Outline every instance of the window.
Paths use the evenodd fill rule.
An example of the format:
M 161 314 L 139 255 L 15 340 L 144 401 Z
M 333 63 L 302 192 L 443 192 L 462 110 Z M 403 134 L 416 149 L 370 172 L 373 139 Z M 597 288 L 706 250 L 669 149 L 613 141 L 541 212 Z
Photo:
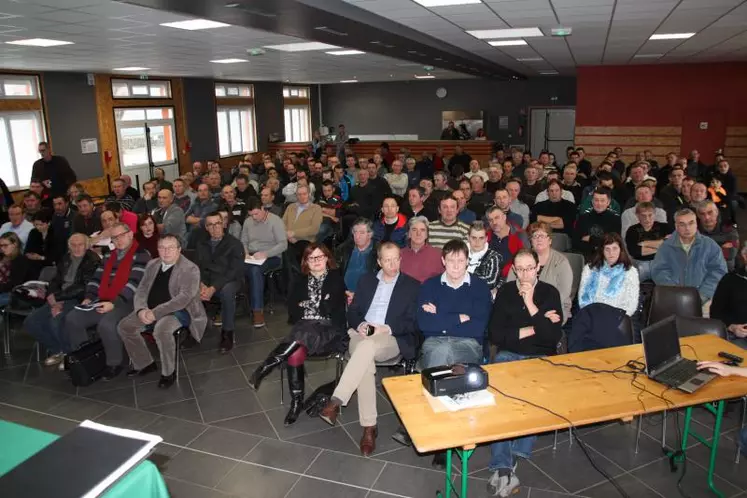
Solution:
M 217 117 L 219 144 L 219 153 L 221 157 L 242 154 L 256 151 L 255 127 L 253 106 L 239 107 L 233 107 L 219 106 L 217 109 Z
M 30 111 L 6 112 L 0 112 L 0 177 L 4 179 L 9 189 L 18 189 L 28 187 L 32 171 L 33 164 L 39 157 L 37 151 L 38 143 L 45 140 L 43 119 L 41 111 Z
M 215 85 L 215 96 L 219 98 L 222 97 L 230 97 L 253 98 L 253 85 L 240 84 L 220 83 Z
M 124 79 L 111 79 L 112 89 L 112 96 L 116 99 L 132 98 L 135 99 L 171 99 L 171 90 L 170 81 L 166 80 L 146 80 Z
M 5 99 L 39 99 L 38 92 L 38 80 L 36 76 L 16 75 L 0 75 L 0 98 Z
M 284 107 L 285 142 L 309 142 L 311 138 L 310 99 L 310 93 L 308 87 L 283 87 Z
M 121 168 L 131 168 L 148 166 L 148 146 L 150 145 L 152 160 L 155 165 L 171 164 L 176 162 L 176 144 L 174 111 L 172 107 L 157 107 L 152 108 L 114 108 Z M 148 144 L 148 134 L 150 138 L 150 144 Z

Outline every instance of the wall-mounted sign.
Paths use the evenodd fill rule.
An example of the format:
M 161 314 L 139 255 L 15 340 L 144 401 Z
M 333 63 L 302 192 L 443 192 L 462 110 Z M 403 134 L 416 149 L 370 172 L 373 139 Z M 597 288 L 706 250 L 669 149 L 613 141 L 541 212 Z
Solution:
M 699 124 L 699 128 L 702 130 L 707 130 L 709 125 L 708 122 L 700 122 Z
M 98 152 L 98 144 L 96 138 L 85 138 L 80 140 L 81 144 L 81 154 L 93 154 Z

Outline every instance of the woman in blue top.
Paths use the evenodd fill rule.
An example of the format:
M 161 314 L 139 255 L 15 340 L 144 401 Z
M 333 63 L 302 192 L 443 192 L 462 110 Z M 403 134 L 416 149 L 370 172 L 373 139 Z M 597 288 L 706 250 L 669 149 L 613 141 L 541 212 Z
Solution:
M 630 258 L 619 234 L 615 233 L 604 234 L 603 242 L 593 255 L 590 262 L 584 266 L 580 281 L 578 296 L 579 307 L 582 308 L 593 303 L 603 303 L 624 310 L 628 316 L 632 316 L 638 308 L 639 298 L 639 280 L 638 273 Z

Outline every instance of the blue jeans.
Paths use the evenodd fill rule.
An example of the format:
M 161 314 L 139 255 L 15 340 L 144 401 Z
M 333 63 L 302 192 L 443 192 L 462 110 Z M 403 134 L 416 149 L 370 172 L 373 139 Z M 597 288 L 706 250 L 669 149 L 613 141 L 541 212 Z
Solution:
M 324 218 L 321 224 L 318 232 L 316 238 L 316 243 L 319 244 L 324 243 L 328 238 L 332 236 L 334 232 L 338 229 L 338 224 L 334 223 L 328 218 Z
M 250 294 L 250 301 L 253 310 L 262 310 L 264 306 L 264 300 L 265 272 L 270 270 L 279 268 L 281 265 L 281 258 L 278 256 L 268 258 L 262 265 L 257 265 L 245 263 L 245 275 L 248 282 L 248 286 Z
M 47 303 L 31 312 L 24 321 L 24 328 L 29 334 L 52 354 L 56 354 L 61 352 L 66 354 L 71 352 L 71 348 L 66 337 L 62 332 L 62 324 L 66 315 L 72 310 L 77 303 L 75 300 L 68 300 L 63 302 L 63 308 L 61 313 L 54 317 L 51 315 L 51 307 Z
M 458 363 L 481 363 L 483 353 L 481 344 L 476 340 L 472 338 L 468 338 L 449 336 L 430 336 L 424 341 L 421 351 L 421 364 L 422 368 L 428 368 L 436 366 L 447 365 Z
M 0 293 L 0 307 L 3 307 L 9 305 L 10 303 L 11 294 L 9 293 Z
M 222 330 L 229 331 L 234 331 L 235 327 L 236 303 L 236 293 L 238 292 L 240 285 L 238 281 L 229 281 L 216 294 L 218 295 L 221 305 Z
M 515 439 L 498 442 L 491 444 L 491 458 L 489 464 L 489 471 L 496 471 L 500 469 L 512 469 L 516 463 L 516 456 L 529 460 L 537 436 L 528 436 Z M 516 361 L 537 356 L 523 355 L 507 351 L 501 351 L 494 357 L 494 363 L 499 363 Z
M 739 443 L 742 454 L 746 457 L 747 457 L 747 427 L 742 429 L 739 435 Z

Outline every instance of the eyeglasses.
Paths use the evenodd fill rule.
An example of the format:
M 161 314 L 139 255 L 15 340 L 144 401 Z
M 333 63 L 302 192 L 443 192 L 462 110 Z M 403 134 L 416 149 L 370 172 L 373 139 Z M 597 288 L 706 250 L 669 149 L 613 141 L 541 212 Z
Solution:
M 326 255 L 319 255 L 317 256 L 310 256 L 307 258 L 308 262 L 320 262 L 328 258 L 327 257 Z
M 128 230 L 116 235 L 111 235 L 111 240 L 114 241 L 118 240 L 119 239 L 123 236 L 128 233 L 130 233 L 130 230 Z
M 167 252 L 170 251 L 174 251 L 178 250 L 178 247 L 176 246 L 158 246 L 158 250 L 161 251 Z
M 536 270 L 538 266 L 534 266 L 530 267 L 514 267 L 515 271 L 519 273 L 531 273 L 531 272 Z
M 533 234 L 531 238 L 533 240 L 540 240 L 549 238 L 549 237 L 546 233 L 542 232 L 537 232 Z

